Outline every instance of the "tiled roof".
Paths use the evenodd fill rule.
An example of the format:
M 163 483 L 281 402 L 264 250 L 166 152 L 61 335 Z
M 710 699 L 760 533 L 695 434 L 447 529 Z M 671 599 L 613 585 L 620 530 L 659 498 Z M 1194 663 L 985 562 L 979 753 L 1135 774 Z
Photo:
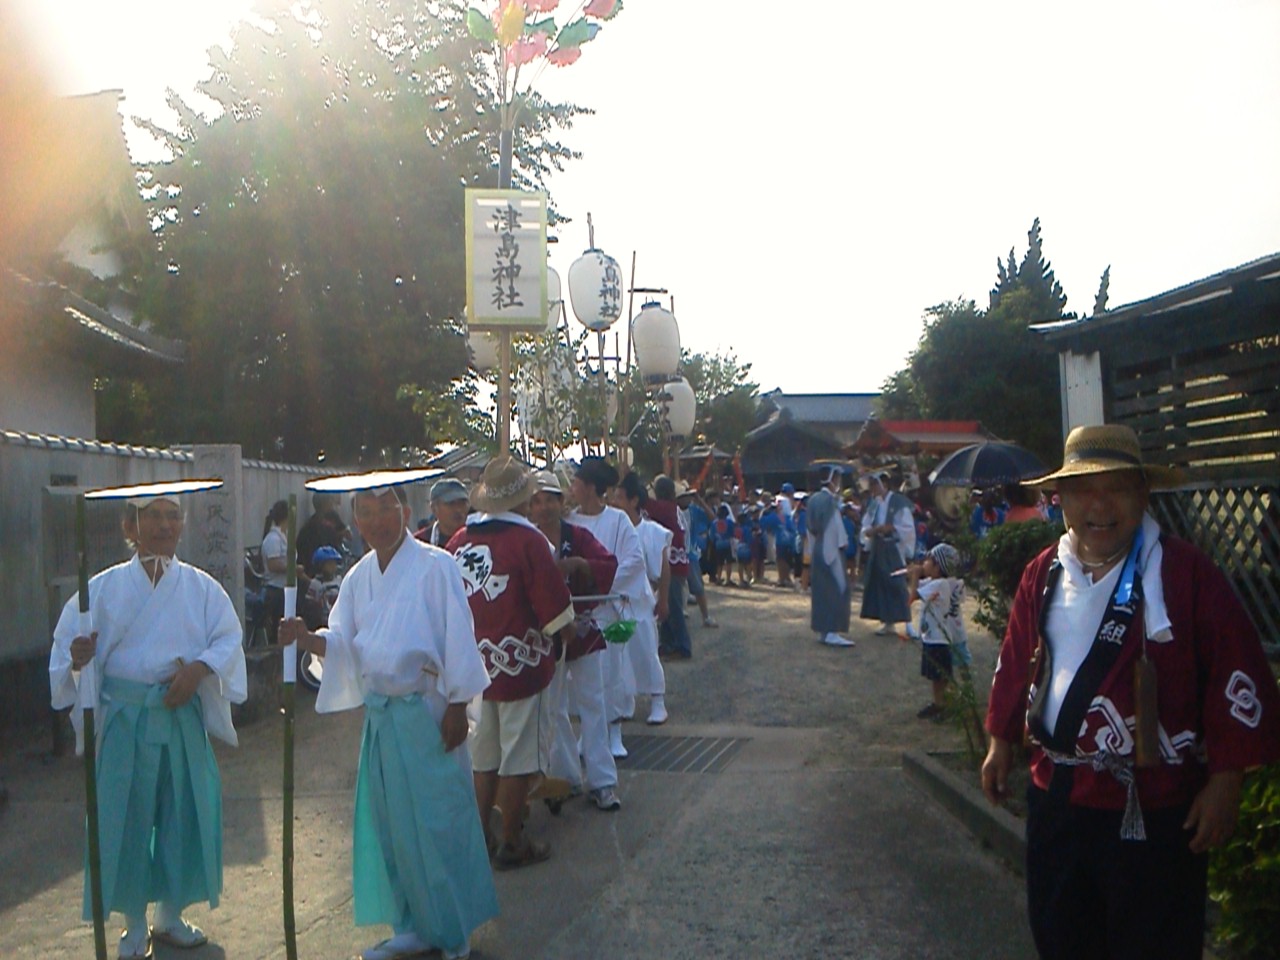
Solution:
M 804 423 L 856 423 L 865 421 L 872 416 L 874 402 L 880 395 L 872 393 L 858 394 L 825 393 L 821 394 L 784 394 L 779 389 L 763 395 L 762 399 L 779 409 L 787 409 L 794 420 Z

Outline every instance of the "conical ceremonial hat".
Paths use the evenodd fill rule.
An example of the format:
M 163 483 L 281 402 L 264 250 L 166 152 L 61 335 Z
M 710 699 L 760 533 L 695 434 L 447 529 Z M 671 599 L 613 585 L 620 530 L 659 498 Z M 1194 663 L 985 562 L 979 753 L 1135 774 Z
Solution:
M 158 482 L 106 488 L 100 488 L 88 491 L 84 495 L 86 500 L 110 500 L 115 499 L 126 500 L 131 506 L 144 507 L 151 501 L 159 499 L 175 499 L 179 495 L 206 491 L 222 487 L 224 480 L 217 478 L 195 479 Z
M 320 493 L 346 493 L 369 492 L 378 497 L 387 492 L 393 487 L 429 479 L 442 475 L 445 471 L 439 468 L 416 468 L 406 469 L 382 470 L 360 473 L 323 477 L 305 482 L 306 489 Z

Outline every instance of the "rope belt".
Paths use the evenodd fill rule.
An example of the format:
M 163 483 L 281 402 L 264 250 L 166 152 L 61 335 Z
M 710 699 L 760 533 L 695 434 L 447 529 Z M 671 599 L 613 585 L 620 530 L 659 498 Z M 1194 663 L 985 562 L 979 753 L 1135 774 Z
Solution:
M 1107 772 L 1127 788 L 1127 798 L 1120 833 L 1122 839 L 1140 841 L 1146 840 L 1145 826 L 1137 794 L 1136 778 L 1132 759 L 1107 751 L 1099 751 L 1082 757 L 1060 753 L 1042 745 L 1042 750 L 1054 763 L 1069 767 L 1089 766 L 1094 772 Z

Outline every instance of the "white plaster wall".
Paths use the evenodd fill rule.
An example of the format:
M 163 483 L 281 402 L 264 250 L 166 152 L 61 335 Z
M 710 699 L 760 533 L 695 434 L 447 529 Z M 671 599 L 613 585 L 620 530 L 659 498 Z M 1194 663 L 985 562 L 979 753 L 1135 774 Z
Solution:
M 88 367 L 43 351 L 0 349 L 0 429 L 73 437 L 95 437 L 96 429 L 92 372 Z

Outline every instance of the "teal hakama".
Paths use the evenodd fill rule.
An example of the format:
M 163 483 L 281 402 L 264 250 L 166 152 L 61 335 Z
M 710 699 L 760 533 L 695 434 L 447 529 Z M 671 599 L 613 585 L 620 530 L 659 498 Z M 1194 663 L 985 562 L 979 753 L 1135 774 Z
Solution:
M 399 933 L 413 931 L 427 943 L 449 950 L 462 948 L 473 930 L 498 914 L 497 900 L 470 774 L 453 754 L 446 753 L 438 728 L 420 694 L 392 697 L 370 692 L 365 695 L 366 709 L 355 798 L 353 857 L 354 914 L 357 925 L 389 924 Z
M 106 909 L 132 917 L 144 916 L 149 902 L 161 901 L 180 909 L 199 901 L 216 908 L 222 888 L 221 784 L 217 764 L 204 727 L 199 696 L 173 711 L 162 704 L 168 684 L 153 685 L 106 675 L 101 688 L 101 730 L 97 766 L 103 899 Z M 92 919 L 87 867 L 83 919 Z

